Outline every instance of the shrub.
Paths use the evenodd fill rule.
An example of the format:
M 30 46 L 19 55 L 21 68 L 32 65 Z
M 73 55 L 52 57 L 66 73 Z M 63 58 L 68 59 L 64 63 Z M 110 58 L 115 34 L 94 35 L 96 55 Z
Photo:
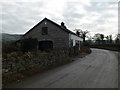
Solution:
M 85 42 L 84 41 L 83 46 L 88 47 L 91 45 L 87 42 Z
M 2 52 L 3 56 L 6 54 L 17 51 L 21 50 L 18 48 L 20 47 L 16 45 L 15 41 L 10 41 L 12 42 L 8 41 L 10 42 L 2 42 Z
M 120 44 L 94 44 L 89 47 L 96 48 L 104 49 L 116 51 L 120 51 Z
M 85 47 L 81 48 L 81 51 L 79 52 L 84 53 L 90 54 L 91 53 L 91 49 L 88 47 L 83 46 Z
M 32 51 L 37 49 L 37 43 L 38 43 L 37 39 L 29 38 L 27 39 L 22 39 L 21 42 L 21 51 L 24 52 Z

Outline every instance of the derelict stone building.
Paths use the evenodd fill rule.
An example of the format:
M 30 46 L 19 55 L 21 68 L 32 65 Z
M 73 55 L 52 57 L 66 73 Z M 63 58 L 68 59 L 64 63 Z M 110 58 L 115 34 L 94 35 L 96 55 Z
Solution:
M 69 49 L 71 47 L 75 47 L 73 46 L 78 45 L 80 50 L 80 43 L 82 42 L 82 38 L 81 38 L 71 31 L 67 29 L 63 22 L 62 21 L 61 25 L 59 25 L 52 21 L 46 18 L 44 18 L 44 19 L 32 28 L 26 33 L 23 35 L 22 39 L 29 38 L 36 38 L 38 41 L 37 48 L 38 50 L 51 49 Z

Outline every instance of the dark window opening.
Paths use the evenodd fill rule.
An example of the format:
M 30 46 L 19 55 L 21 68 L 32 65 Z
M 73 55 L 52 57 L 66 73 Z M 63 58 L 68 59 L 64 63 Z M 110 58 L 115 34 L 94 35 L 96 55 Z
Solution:
M 79 41 L 76 40 L 76 46 L 79 46 Z
M 47 35 L 48 33 L 48 27 L 42 27 L 42 35 Z
M 70 40 L 70 47 L 73 47 L 73 40 Z
M 51 41 L 40 41 L 39 44 L 39 50 L 44 51 L 48 50 L 52 50 L 53 48 L 53 42 Z

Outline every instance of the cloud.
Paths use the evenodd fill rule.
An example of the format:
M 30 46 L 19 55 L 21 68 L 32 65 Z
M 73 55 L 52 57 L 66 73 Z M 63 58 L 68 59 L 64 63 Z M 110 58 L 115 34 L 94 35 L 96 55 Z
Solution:
M 16 2 L 14 2 L 10 3 L 5 1 L 0 3 L 2 6 L 2 13 L 0 13 L 0 15 L 2 18 L 1 22 L 0 23 L 2 23 L 2 31 L 8 33 L 24 33 L 26 32 L 35 25 L 39 22 L 45 17 L 46 17 L 54 21 L 59 24 L 63 21 L 67 27 L 68 29 L 73 30 L 76 28 L 79 28 L 84 30 L 88 29 L 91 33 L 92 34 L 100 32 L 104 34 L 106 34 L 117 33 L 118 25 L 117 27 L 118 19 L 117 10 L 118 6 L 116 2 L 110 2 L 112 1 L 104 2 L 99 1 L 94 2 L 90 0 L 73 0 L 60 0 L 59 2 L 55 0 L 52 0 L 48 2 L 48 0 L 31 0 L 30 2 L 27 0 L 26 0 L 19 2 L 16 0 Z
M 3 6 L 2 9 L 3 13 L 2 14 L 2 22 L 4 22 L 2 26 L 2 30 L 3 32 L 14 33 L 25 33 L 28 28 L 25 27 L 29 27 L 33 26 L 32 24 L 36 25 L 34 24 L 37 23 L 37 19 L 40 17 L 41 20 L 41 17 L 39 15 L 40 13 L 36 10 L 40 10 L 38 6 L 38 5 L 42 5 L 42 3 L 37 4 L 39 3 L 3 3 L 2 6 Z M 36 6 L 35 8 L 31 8 L 33 4 L 35 6 Z

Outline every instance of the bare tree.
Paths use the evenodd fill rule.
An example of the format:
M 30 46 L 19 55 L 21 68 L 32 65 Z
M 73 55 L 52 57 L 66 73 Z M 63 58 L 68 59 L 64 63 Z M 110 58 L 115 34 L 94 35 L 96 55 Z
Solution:
M 109 35 L 109 40 L 111 44 L 112 42 L 112 35 Z
M 85 42 L 85 39 L 87 35 L 89 32 L 90 31 L 85 30 L 87 31 L 84 31 L 80 29 L 74 29 L 76 30 L 73 30 L 77 32 L 75 33 L 83 38 L 83 42 Z
M 105 37 L 107 39 L 107 43 L 112 43 L 112 38 L 113 40 L 112 35 L 109 35 Z
M 104 34 L 100 34 L 100 38 L 102 41 L 102 45 L 104 41 Z
M 120 34 L 117 34 L 115 40 L 116 44 L 120 44 Z
M 105 42 L 108 43 L 109 43 L 109 36 L 107 36 L 105 37 L 107 41 Z

